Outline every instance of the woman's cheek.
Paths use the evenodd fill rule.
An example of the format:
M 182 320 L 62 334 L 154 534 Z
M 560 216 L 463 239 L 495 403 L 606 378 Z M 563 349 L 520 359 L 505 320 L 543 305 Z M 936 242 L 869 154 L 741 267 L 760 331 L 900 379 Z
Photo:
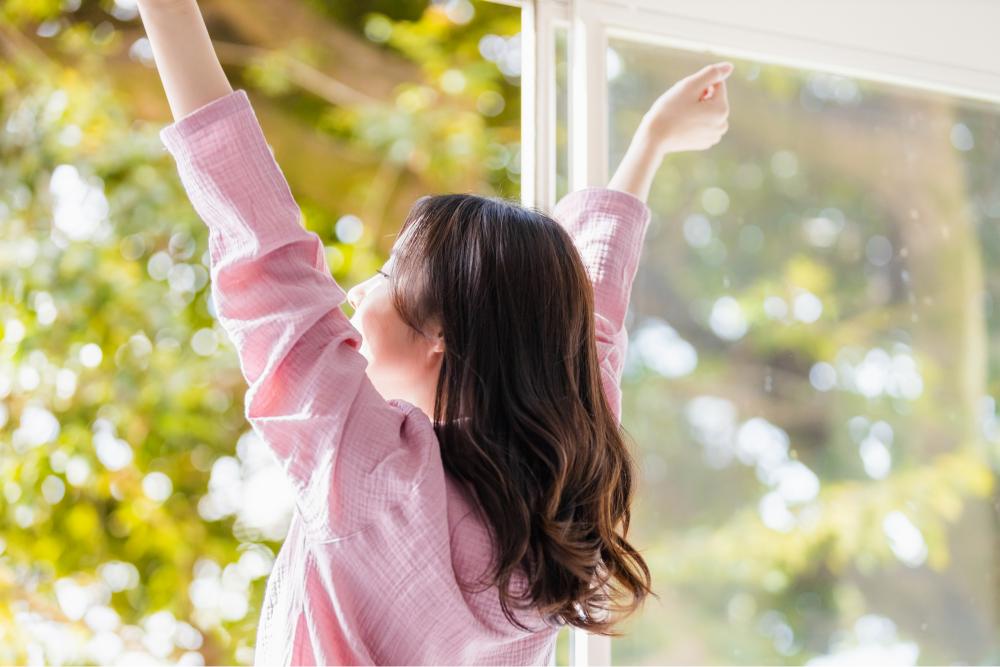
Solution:
M 368 362 L 366 373 L 376 389 L 385 399 L 406 397 L 407 388 L 412 384 L 412 360 L 398 339 L 399 332 L 394 330 L 390 323 L 373 315 L 370 315 L 363 320 L 366 334 L 363 339 L 361 352 Z
M 379 333 L 376 326 L 367 310 L 363 310 L 358 313 L 358 322 L 357 327 L 362 335 L 362 341 L 361 348 L 369 363 L 373 362 L 378 347 Z
M 392 362 L 393 352 L 393 344 L 391 332 L 387 331 L 385 314 L 380 307 L 382 304 L 372 303 L 362 310 L 360 321 L 363 338 L 362 346 L 367 348 L 369 362 L 374 363 Z

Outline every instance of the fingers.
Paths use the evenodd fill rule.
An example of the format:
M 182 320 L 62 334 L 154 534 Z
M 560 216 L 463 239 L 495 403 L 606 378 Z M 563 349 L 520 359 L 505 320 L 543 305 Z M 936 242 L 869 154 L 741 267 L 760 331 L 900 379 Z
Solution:
M 703 90 L 701 95 L 698 101 L 715 99 L 718 96 L 720 88 L 724 88 L 725 83 L 719 82 L 721 83 L 716 83 Z
M 724 109 L 728 113 L 729 106 L 727 88 L 724 82 L 718 84 L 715 94 L 713 96 L 715 103 Z
M 734 66 L 728 62 L 720 62 L 705 67 L 687 78 L 688 81 L 691 86 L 700 90 L 722 82 L 732 73 Z
M 729 114 L 729 107 L 727 87 L 725 82 L 714 84 L 714 85 L 705 90 L 699 101 L 707 104 L 711 107 L 713 115 L 717 116 L 721 122 L 725 121 Z

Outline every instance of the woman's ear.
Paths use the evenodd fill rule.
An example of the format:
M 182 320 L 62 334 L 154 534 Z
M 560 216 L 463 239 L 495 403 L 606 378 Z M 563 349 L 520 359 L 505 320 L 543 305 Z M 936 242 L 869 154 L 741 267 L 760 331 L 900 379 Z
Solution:
M 443 354 L 445 350 L 445 344 L 443 335 L 443 331 L 438 330 L 432 338 L 432 351 L 438 353 Z
M 435 319 L 420 332 L 425 341 L 426 349 L 429 355 L 443 355 L 445 351 L 445 345 L 443 331 L 436 319 Z

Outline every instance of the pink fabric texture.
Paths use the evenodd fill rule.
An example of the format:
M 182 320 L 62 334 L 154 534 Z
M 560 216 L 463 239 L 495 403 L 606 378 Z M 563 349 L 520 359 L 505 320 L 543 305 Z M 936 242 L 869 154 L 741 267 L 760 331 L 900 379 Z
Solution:
M 259 625 L 255 657 L 256 664 L 552 664 L 558 624 L 525 612 L 518 616 L 532 631 L 516 628 L 503 616 L 496 588 L 479 585 L 469 593 L 458 582 L 474 583 L 487 573 L 493 557 L 488 531 L 473 513 L 472 496 L 445 474 L 431 421 L 422 411 L 403 401 L 382 399 L 365 375 L 366 361 L 357 350 L 361 337 L 341 309 L 347 295 L 331 276 L 320 237 L 303 229 L 299 209 L 269 147 L 245 91 L 237 90 L 208 104 L 161 130 L 160 138 L 175 159 L 182 182 L 197 213 L 208 226 L 212 293 L 217 317 L 235 345 L 248 386 L 244 408 L 250 425 L 275 455 L 297 498 L 291 526 L 269 579 Z M 606 391 L 617 415 L 621 405 L 619 384 L 627 341 L 624 317 L 650 210 L 633 196 L 601 188 L 572 193 L 553 212 L 576 240 L 594 284 L 598 315 L 596 323 Z

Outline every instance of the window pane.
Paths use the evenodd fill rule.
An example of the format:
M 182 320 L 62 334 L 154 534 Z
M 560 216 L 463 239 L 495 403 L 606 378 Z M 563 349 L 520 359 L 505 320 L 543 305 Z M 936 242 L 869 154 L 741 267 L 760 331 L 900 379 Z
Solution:
M 569 47 L 567 27 L 557 26 L 555 30 L 555 75 L 556 79 L 555 86 L 556 113 L 555 132 L 556 154 L 556 202 L 568 193 L 569 187 L 568 99 L 569 95 L 568 73 Z
M 995 397 L 1000 394 L 1000 151 L 1000 113 L 996 107 L 821 73 L 734 60 L 729 134 L 712 151 L 668 156 L 649 198 L 654 214 L 633 295 L 623 421 L 636 442 L 642 472 L 630 539 L 650 563 L 658 596 L 622 628 L 628 635 L 612 644 L 618 664 L 825 664 L 829 660 L 884 664 L 989 663 L 998 659 L 998 528 L 993 467 L 1000 435 Z M 640 118 L 658 94 L 711 59 L 681 51 L 612 39 L 609 52 L 611 165 L 616 167 Z

